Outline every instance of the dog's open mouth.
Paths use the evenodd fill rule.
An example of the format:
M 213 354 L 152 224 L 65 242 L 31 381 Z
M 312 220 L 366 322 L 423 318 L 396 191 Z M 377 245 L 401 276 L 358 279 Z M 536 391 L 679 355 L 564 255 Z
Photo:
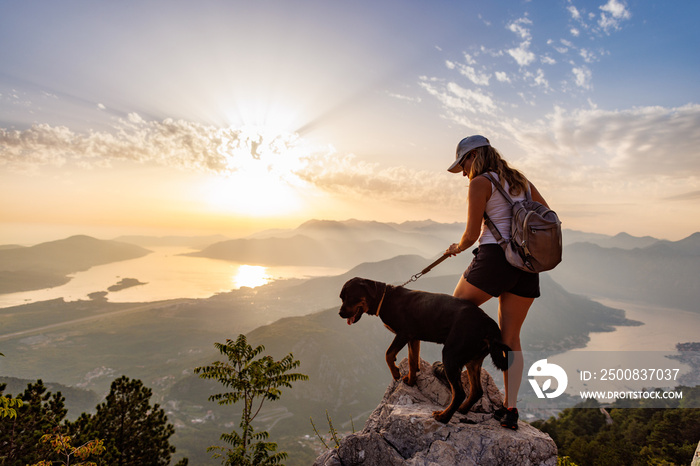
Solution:
M 359 321 L 363 313 L 363 309 L 362 308 L 358 306 L 354 315 L 348 318 L 347 319 L 347 325 L 351 325 Z
M 367 310 L 366 301 L 364 299 L 352 308 L 346 310 L 353 313 L 348 317 L 346 317 L 347 323 L 349 326 L 359 321 L 362 316 Z M 344 311 L 345 312 L 341 312 L 341 317 L 344 317 L 348 315 L 348 312 Z

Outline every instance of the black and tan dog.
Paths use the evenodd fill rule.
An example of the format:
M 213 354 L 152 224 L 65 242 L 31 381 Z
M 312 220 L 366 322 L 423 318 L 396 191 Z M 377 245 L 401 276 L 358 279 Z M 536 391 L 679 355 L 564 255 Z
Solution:
M 433 412 L 434 419 L 447 424 L 456 410 L 465 415 L 483 394 L 480 377 L 483 360 L 489 353 L 497 369 L 505 371 L 508 367 L 508 353 L 511 349 L 501 341 L 501 332 L 496 322 L 477 306 L 467 301 L 449 295 L 417 291 L 356 277 L 346 282 L 340 294 L 342 302 L 340 316 L 350 324 L 356 323 L 364 313 L 379 316 L 387 328 L 397 335 L 386 352 L 386 361 L 394 379 L 398 380 L 401 376 L 395 363 L 397 354 L 404 346 L 409 345 L 409 373 L 402 380 L 409 385 L 414 385 L 419 367 L 420 340 L 443 344 L 442 356 L 445 373 L 452 390 L 452 400 L 445 410 Z M 466 365 L 470 385 L 469 398 L 465 401 L 466 395 L 461 382 L 461 370 Z

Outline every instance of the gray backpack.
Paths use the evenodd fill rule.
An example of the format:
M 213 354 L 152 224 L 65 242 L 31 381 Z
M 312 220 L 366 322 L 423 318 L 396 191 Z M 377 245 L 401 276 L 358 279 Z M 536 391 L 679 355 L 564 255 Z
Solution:
M 515 267 L 528 272 L 537 273 L 553 269 L 562 259 L 562 239 L 561 222 L 555 212 L 536 201 L 532 200 L 530 190 L 526 190 L 526 200 L 515 202 L 501 185 L 488 174 L 484 174 L 495 186 L 512 207 L 511 236 L 510 242 L 502 237 L 496 226 L 490 219 L 486 213 L 484 213 L 485 222 L 500 245 L 504 248 L 508 262 Z

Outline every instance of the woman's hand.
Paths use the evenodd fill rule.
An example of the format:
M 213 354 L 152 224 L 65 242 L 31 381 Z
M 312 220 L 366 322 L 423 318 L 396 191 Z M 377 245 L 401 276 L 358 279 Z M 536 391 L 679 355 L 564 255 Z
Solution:
M 446 254 L 450 254 L 452 256 L 456 255 L 462 252 L 464 250 L 460 247 L 459 243 L 454 243 L 446 250 Z

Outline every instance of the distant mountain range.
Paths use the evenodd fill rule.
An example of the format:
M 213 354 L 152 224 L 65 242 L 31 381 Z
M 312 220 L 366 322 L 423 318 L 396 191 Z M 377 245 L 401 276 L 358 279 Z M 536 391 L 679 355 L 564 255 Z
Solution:
M 693 311 L 700 311 L 697 305 L 699 297 L 695 281 L 700 272 L 700 232 L 680 241 L 672 242 L 649 237 L 636 237 L 623 233 L 613 236 L 565 230 L 563 236 L 565 246 L 563 262 L 549 274 L 567 290 L 588 296 L 603 296 L 665 304 Z M 463 228 L 460 223 L 444 224 L 428 221 L 397 224 L 349 220 L 343 222 L 312 220 L 292 230 L 273 230 L 257 234 L 247 238 L 216 243 L 196 253 L 189 255 L 264 265 L 320 265 L 338 267 L 350 267 L 363 262 L 374 262 L 405 254 L 416 254 L 430 259 L 438 257 L 448 245 L 460 238 Z M 464 269 L 468 261 L 452 259 L 451 264 L 460 263 Z
M 331 239 L 319 240 L 306 236 L 299 235 L 287 238 L 246 239 L 232 240 L 214 244 L 199 252 L 184 254 L 188 256 L 203 257 L 260 265 L 284 265 L 307 266 L 350 267 L 370 257 L 377 259 L 387 259 L 396 255 L 409 253 L 420 254 L 421 250 L 393 243 L 388 241 L 374 240 L 369 241 L 348 239 L 344 240 Z
M 604 248 L 634 249 L 647 247 L 660 241 L 660 240 L 650 236 L 636 237 L 623 232 L 613 236 L 592 233 L 588 233 L 574 230 L 564 230 L 563 235 L 564 246 L 582 242 L 592 243 Z
M 338 221 L 311 220 L 294 229 L 263 231 L 245 238 L 222 241 L 186 255 L 262 265 L 312 265 L 334 267 L 351 267 L 363 262 L 382 260 L 404 254 L 416 254 L 428 257 L 438 256 L 451 244 L 459 240 L 464 230 L 464 225 L 459 223 L 444 224 L 431 221 L 395 223 L 387 223 L 354 220 Z M 639 238 L 623 233 L 613 237 L 570 230 L 566 230 L 563 235 L 565 244 L 586 241 L 605 247 L 631 249 L 648 246 L 660 241 L 650 237 Z
M 590 243 L 576 243 L 565 248 L 563 262 L 549 274 L 559 283 L 571 292 L 584 294 L 588 296 L 600 296 L 625 299 L 669 306 L 700 313 L 700 289 L 697 283 L 700 272 L 700 233 L 696 233 L 677 242 L 657 241 L 647 247 L 631 249 L 606 248 Z
M 140 257 L 150 253 L 147 249 L 130 244 L 113 241 L 101 240 L 86 236 L 79 235 L 56 241 L 48 242 L 29 247 L 0 248 L 0 293 L 5 293 L 34 290 L 61 285 L 69 281 L 68 274 L 89 269 L 93 266 Z
M 146 236 L 122 236 L 116 241 L 104 241 L 82 235 L 29 247 L 10 245 L 0 246 L 0 293 L 29 290 L 61 285 L 69 281 L 67 274 L 100 264 L 139 257 L 149 252 L 143 246 L 191 247 L 201 249 L 186 255 L 259 265 L 321 266 L 347 268 L 363 263 L 380 261 L 403 255 L 416 255 L 431 260 L 440 256 L 447 246 L 460 238 L 464 227 L 462 223 L 440 223 L 428 220 L 418 222 L 388 223 L 354 220 L 340 221 L 310 220 L 293 229 L 266 230 L 244 238 L 232 239 L 219 235 L 193 237 L 183 236 L 150 237 Z M 700 270 L 698 233 L 676 243 L 649 237 L 635 237 L 625 233 L 610 236 L 564 229 L 564 262 L 549 274 L 568 290 L 589 296 L 605 296 L 666 304 L 697 312 L 698 295 L 694 281 Z M 440 266 L 441 270 L 460 264 L 449 270 L 458 274 L 469 262 L 462 255 Z
M 180 235 L 162 236 L 157 237 L 153 236 L 137 235 L 124 235 L 113 239 L 115 241 L 133 244 L 147 248 L 150 247 L 186 247 L 196 249 L 201 249 L 215 243 L 225 241 L 231 238 L 221 235 L 193 236 L 184 236 Z
M 408 222 L 400 224 L 391 224 L 350 220 L 342 222 L 333 221 L 311 220 L 292 230 L 272 230 L 261 232 L 246 238 L 225 241 L 213 244 L 198 252 L 187 255 L 263 265 L 309 265 L 335 267 L 352 267 L 366 261 L 378 261 L 405 254 L 415 254 L 429 256 L 444 251 L 455 238 L 459 238 L 463 227 L 458 224 L 442 224 L 434 222 Z
M 466 225 L 462 222 L 450 223 L 439 223 L 431 220 L 396 223 L 384 223 L 351 219 L 345 221 L 311 220 L 294 229 L 279 229 L 262 231 L 249 236 L 248 239 L 277 238 L 287 238 L 299 235 L 307 236 L 319 240 L 364 241 L 381 240 L 421 249 L 430 255 L 443 248 L 460 239 Z M 613 236 L 565 229 L 563 233 L 563 241 L 565 245 L 581 242 L 588 242 L 604 247 L 615 247 L 623 249 L 646 247 L 661 240 L 648 236 L 636 237 L 623 232 Z

